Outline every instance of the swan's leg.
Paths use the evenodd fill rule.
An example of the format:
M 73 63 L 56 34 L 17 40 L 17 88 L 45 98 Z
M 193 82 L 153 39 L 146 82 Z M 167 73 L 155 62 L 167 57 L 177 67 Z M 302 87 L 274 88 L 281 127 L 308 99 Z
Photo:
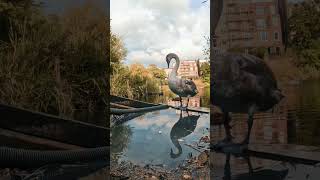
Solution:
M 180 100 L 180 110 L 184 110 L 183 111 L 187 109 L 186 107 L 183 107 L 182 98 L 183 97 L 179 96 Z
M 246 158 L 249 170 L 249 173 L 252 174 L 253 172 L 252 164 L 251 163 L 250 158 L 248 155 Z
M 253 105 L 249 107 L 248 116 L 248 128 L 247 135 L 243 142 L 240 144 L 244 145 L 248 145 L 249 143 L 251 131 L 253 124 L 253 118 L 255 110 L 255 105 Z
M 189 98 L 188 96 L 186 108 L 187 106 L 188 108 Z
M 226 156 L 226 162 L 224 168 L 224 178 L 222 179 L 230 180 L 231 178 L 231 173 L 230 158 L 231 154 L 229 153 L 227 153 Z
M 223 149 L 226 146 L 234 144 L 232 143 L 231 126 L 229 124 L 231 120 L 230 115 L 229 117 L 229 112 L 225 111 L 223 111 L 223 117 L 224 125 L 226 136 L 223 140 L 219 141 L 218 143 L 214 145 L 214 149 L 219 150 Z
M 224 112 L 224 125 L 226 136 L 227 137 L 223 140 L 226 142 L 230 142 L 232 140 L 231 129 L 230 123 L 231 119 L 229 115 L 229 112 Z

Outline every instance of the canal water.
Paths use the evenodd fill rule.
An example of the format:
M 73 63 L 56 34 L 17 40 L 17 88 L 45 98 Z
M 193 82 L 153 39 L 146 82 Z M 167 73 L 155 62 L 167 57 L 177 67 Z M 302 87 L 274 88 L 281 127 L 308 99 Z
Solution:
M 320 81 L 308 81 L 296 86 L 285 86 L 281 88 L 286 97 L 272 112 L 256 113 L 254 123 L 251 135 L 250 143 L 255 144 L 269 144 L 275 146 L 278 144 L 293 144 L 309 146 L 316 146 L 320 148 Z M 246 158 L 230 156 L 230 160 L 227 164 L 227 154 L 224 154 L 212 152 L 211 157 L 212 161 L 212 176 L 216 179 L 272 179 L 309 180 L 318 180 L 320 176 L 320 167 L 276 161 L 268 159 L 263 159 L 254 157 L 250 157 L 250 161 L 253 168 L 256 169 L 254 174 L 248 174 L 249 170 L 248 160 Z M 246 120 L 248 116 L 241 114 L 232 114 L 232 134 L 235 141 L 239 141 L 244 138 L 247 128 Z M 222 125 L 215 125 L 211 127 L 211 137 L 215 143 L 224 138 L 224 129 Z M 292 151 L 290 148 L 286 151 Z
M 170 108 L 168 109 L 151 112 L 131 120 L 121 125 L 113 127 L 111 131 L 111 158 L 113 163 L 119 163 L 122 161 L 129 161 L 138 165 L 157 165 L 171 169 L 177 167 L 190 157 L 190 155 L 195 156 L 199 155 L 198 151 L 191 147 L 199 145 L 199 139 L 204 136 L 209 136 L 209 129 L 210 125 L 209 114 L 190 112 L 186 112 Z M 198 108 L 204 108 L 209 107 L 209 99 L 210 95 L 209 88 L 201 88 L 198 96 L 190 98 L 189 107 Z M 148 99 L 141 99 L 153 103 L 163 103 L 178 106 L 180 105 L 179 101 L 173 101 L 172 98 L 166 95 L 162 96 L 149 96 Z M 208 144 L 201 143 L 203 149 L 209 149 Z M 185 98 L 183 103 L 186 103 Z
M 194 146 L 198 144 L 201 137 L 205 136 L 209 136 L 209 129 L 210 123 L 208 114 L 203 114 L 191 112 L 187 113 L 188 112 L 172 109 L 167 109 L 149 113 L 129 121 L 112 129 L 111 146 L 111 151 L 113 163 L 119 163 L 122 161 L 129 161 L 135 164 L 144 166 L 145 165 L 157 165 L 170 168 L 174 168 L 178 166 L 192 154 L 192 156 L 196 156 L 200 153 L 188 145 Z M 208 144 L 204 144 L 203 149 L 208 148 Z

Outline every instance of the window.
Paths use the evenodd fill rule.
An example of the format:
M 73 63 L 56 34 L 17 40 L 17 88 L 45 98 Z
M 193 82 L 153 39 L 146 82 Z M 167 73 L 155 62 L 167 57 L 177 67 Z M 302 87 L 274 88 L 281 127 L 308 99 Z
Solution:
M 270 6 L 270 11 L 273 16 L 275 13 L 275 7 L 274 6 Z
M 274 32 L 274 38 L 275 40 L 279 40 L 279 33 L 278 32 Z
M 267 32 L 260 32 L 260 40 L 265 41 L 267 41 Z
M 259 28 L 266 28 L 266 20 L 264 19 L 257 19 L 256 22 L 256 26 Z
M 265 12 L 263 11 L 265 11 L 264 8 L 265 7 L 256 7 L 256 14 L 259 15 L 264 15 Z
M 251 33 L 246 32 L 245 31 L 244 36 L 245 39 L 249 39 L 251 37 Z
M 273 26 L 277 26 L 278 24 L 278 17 L 277 16 L 273 16 L 272 18 L 272 22 Z

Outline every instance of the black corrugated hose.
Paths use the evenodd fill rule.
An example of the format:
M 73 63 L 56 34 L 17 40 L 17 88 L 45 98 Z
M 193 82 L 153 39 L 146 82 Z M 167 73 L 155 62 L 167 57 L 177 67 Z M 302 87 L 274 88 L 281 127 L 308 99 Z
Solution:
M 109 163 L 109 154 L 110 146 L 104 146 L 106 147 L 90 148 L 86 149 L 68 150 L 57 150 L 53 151 L 53 150 L 48 151 L 32 150 L 14 148 L 6 147 L 0 147 L 0 167 L 11 168 L 27 168 L 38 167 L 49 164 L 59 164 L 59 163 L 63 164 L 79 162 L 86 162 L 98 160 L 105 160 Z

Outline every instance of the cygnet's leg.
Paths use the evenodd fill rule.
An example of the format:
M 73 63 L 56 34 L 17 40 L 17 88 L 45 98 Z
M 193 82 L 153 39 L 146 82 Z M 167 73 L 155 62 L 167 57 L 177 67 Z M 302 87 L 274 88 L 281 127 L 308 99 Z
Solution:
M 188 96 L 187 101 L 186 109 L 187 107 L 188 109 L 189 98 Z
M 255 105 L 251 105 L 248 110 L 248 118 L 247 122 L 248 124 L 248 129 L 247 134 L 244 140 L 239 144 L 237 145 L 241 145 L 239 147 L 242 152 L 248 149 L 249 142 L 250 138 L 251 131 L 253 124 L 253 119 L 254 113 L 256 109 L 256 106 Z
M 180 110 L 182 110 L 184 111 L 188 108 L 184 107 L 183 108 L 182 98 L 183 97 L 179 96 L 180 100 Z
M 249 143 L 251 131 L 253 124 L 253 118 L 256 107 L 255 105 L 251 105 L 249 108 L 248 113 L 248 119 L 247 121 L 248 125 L 248 129 L 247 134 L 245 138 L 241 143 L 241 145 L 246 145 L 246 147 Z
M 229 123 L 230 123 L 231 119 L 229 115 L 229 112 L 225 111 L 224 110 L 223 115 L 224 125 L 226 136 L 223 140 L 218 142 L 218 143 L 213 146 L 214 149 L 219 150 L 226 146 L 234 144 L 232 142 L 231 127 Z

